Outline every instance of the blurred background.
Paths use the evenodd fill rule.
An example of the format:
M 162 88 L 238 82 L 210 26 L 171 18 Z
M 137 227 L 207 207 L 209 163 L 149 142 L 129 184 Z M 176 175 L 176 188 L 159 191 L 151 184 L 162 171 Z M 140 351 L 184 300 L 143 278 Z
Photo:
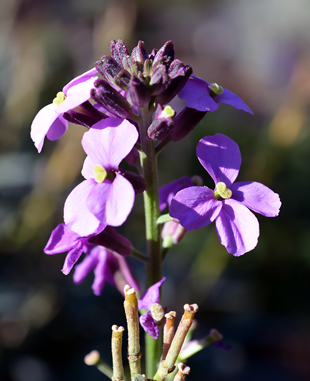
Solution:
M 195 338 L 207 335 L 211 328 L 217 328 L 224 336 L 224 342 L 233 347 L 229 352 L 210 346 L 188 361 L 192 371 L 189 380 L 270 380 L 297 381 L 310 379 L 310 217 L 310 198 L 306 195 L 310 187 L 310 150 L 309 117 L 310 95 L 310 3 L 306 0 L 178 0 L 116 0 L 1 0 L 0 25 L 0 326 L 0 381 L 27 381 L 104 380 L 105 376 L 83 363 L 83 356 L 93 349 L 99 350 L 105 362 L 111 363 L 109 348 L 112 324 L 125 325 L 121 295 L 108 284 L 99 298 L 91 291 L 92 275 L 81 285 L 74 286 L 71 275 L 65 276 L 60 272 L 65 255 L 47 256 L 42 252 L 52 230 L 62 221 L 62 205 L 72 188 L 81 181 L 80 169 L 85 156 L 80 144 L 84 128 L 72 124 L 61 140 L 54 142 L 46 140 L 42 153 L 38 154 L 29 136 L 31 123 L 38 110 L 50 102 L 69 80 L 92 67 L 101 56 L 109 53 L 108 42 L 121 36 L 131 50 L 142 39 L 149 53 L 171 39 L 175 44 L 176 57 L 193 67 L 195 74 L 209 82 L 216 82 L 239 95 L 254 112 L 254 116 L 221 104 L 217 112 L 211 113 L 182 141 L 170 144 L 159 158 L 160 185 L 183 176 L 201 175 L 207 185 L 213 185 L 195 156 L 195 146 L 203 136 L 221 131 L 240 144 L 243 160 L 239 179 L 260 181 L 280 194 L 283 204 L 279 217 L 274 219 L 259 216 L 261 235 L 256 249 L 239 258 L 234 258 L 221 246 L 213 225 L 186 235 L 181 244 L 172 249 L 164 263 L 164 273 L 168 278 L 163 289 L 164 304 L 181 316 L 183 304 L 197 302 L 200 307 Z M 119 231 L 143 252 L 144 223 L 142 201 L 139 195 L 129 219 Z M 143 267 L 133 259 L 136 272 L 143 285 Z

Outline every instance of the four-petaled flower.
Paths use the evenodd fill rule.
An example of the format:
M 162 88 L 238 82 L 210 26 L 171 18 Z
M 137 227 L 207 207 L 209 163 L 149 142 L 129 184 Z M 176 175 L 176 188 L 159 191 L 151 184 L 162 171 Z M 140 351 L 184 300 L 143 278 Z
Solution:
M 204 112 L 208 111 L 212 112 L 217 110 L 219 106 L 219 103 L 225 103 L 230 105 L 237 109 L 240 109 L 252 114 L 254 113 L 251 110 L 237 95 L 215 83 L 209 83 L 194 75 L 192 75 L 187 82 L 183 89 L 179 92 L 178 97 L 186 102 L 187 107 L 195 109 Z
M 239 256 L 253 249 L 257 244 L 259 233 L 259 227 L 258 220 L 249 209 L 268 217 L 273 217 L 278 215 L 281 203 L 278 195 L 262 184 L 255 182 L 241 182 L 233 183 L 238 174 L 241 163 L 241 155 L 238 145 L 227 136 L 218 133 L 213 136 L 207 136 L 200 140 L 196 150 L 199 161 L 215 182 L 215 191 L 204 186 L 200 187 L 189 187 L 178 192 L 171 202 L 169 214 L 180 221 L 181 225 L 190 231 L 204 227 L 214 221 L 221 244 L 225 246 L 228 252 L 234 255 Z
M 38 151 L 41 152 L 44 143 L 45 135 L 50 140 L 57 140 L 65 133 L 68 127 L 68 122 L 64 119 L 63 114 L 68 111 L 73 109 L 89 99 L 90 97 L 90 91 L 93 86 L 96 79 L 97 68 L 94 68 L 75 78 L 64 87 L 62 92 L 59 92 L 52 103 L 42 108 L 35 117 L 31 126 L 31 137 Z
M 64 210 L 64 219 L 66 224 L 74 231 L 83 237 L 97 232 L 102 229 L 102 225 L 118 226 L 122 225 L 127 218 L 134 204 L 135 192 L 132 185 L 119 171 L 119 164 L 131 151 L 138 139 L 138 133 L 136 127 L 127 120 L 116 118 L 109 118 L 100 121 L 92 126 L 90 130 L 83 135 L 82 144 L 87 156 L 84 162 L 82 173 L 86 180 L 79 184 L 69 195 L 65 203 Z
M 165 311 L 165 307 L 162 307 L 159 303 L 160 298 L 159 289 L 165 280 L 167 278 L 163 277 L 160 281 L 151 286 L 149 289 L 144 292 L 138 302 L 138 308 L 148 310 L 147 312 L 140 316 L 140 323 L 144 330 L 155 339 L 157 339 L 159 334 L 159 330 L 157 322 L 158 321 L 162 320 Z

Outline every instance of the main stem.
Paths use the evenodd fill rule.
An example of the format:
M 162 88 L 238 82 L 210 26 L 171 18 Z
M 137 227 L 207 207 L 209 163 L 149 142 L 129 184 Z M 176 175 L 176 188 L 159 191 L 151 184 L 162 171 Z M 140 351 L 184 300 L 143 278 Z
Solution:
M 139 108 L 139 114 L 141 118 L 140 129 L 141 150 L 140 157 L 141 166 L 143 170 L 143 174 L 148 188 L 143 193 L 144 201 L 147 248 L 147 256 L 148 260 L 146 266 L 146 287 L 148 288 L 162 278 L 162 268 L 161 245 L 160 227 L 156 222 L 160 214 L 159 206 L 157 162 L 154 142 L 149 139 L 147 135 L 147 130 L 152 121 L 152 113 L 148 111 L 148 106 Z M 152 378 L 156 372 L 160 357 L 161 344 L 161 334 L 157 340 L 153 339 L 150 335 L 146 334 L 145 338 L 146 352 L 146 373 L 148 378 Z

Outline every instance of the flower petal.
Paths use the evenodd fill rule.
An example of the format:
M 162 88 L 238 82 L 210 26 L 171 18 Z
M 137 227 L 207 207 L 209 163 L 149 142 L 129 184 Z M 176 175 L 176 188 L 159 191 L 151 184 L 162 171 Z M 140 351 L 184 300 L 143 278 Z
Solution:
M 49 137 L 51 141 L 56 136 L 58 138 L 62 136 L 66 130 L 68 125 L 67 121 L 60 117 L 56 111 L 56 109 L 58 106 L 52 103 L 46 106 L 39 111 L 32 122 L 30 135 L 38 151 L 41 152 L 43 145 L 45 136 L 49 133 Z
M 159 189 L 160 209 L 161 211 L 164 210 L 168 203 L 169 206 L 170 204 L 172 199 L 178 191 L 194 185 L 190 177 L 186 176 L 184 176 L 184 177 L 169 183 L 163 186 Z
M 138 302 L 138 308 L 141 309 L 145 309 L 150 310 L 153 303 L 159 303 L 159 288 L 162 286 L 163 282 L 167 279 L 164 276 L 161 280 L 150 287 L 142 294 Z
M 97 122 L 99 123 L 94 124 L 90 130 L 84 134 L 82 141 L 83 147 L 88 156 L 90 156 L 93 161 L 101 165 L 107 170 L 112 170 L 110 169 L 118 170 L 118 167 L 121 161 L 130 153 L 138 138 L 138 133 L 136 127 L 127 120 L 116 118 L 108 118 Z
M 86 255 L 82 262 L 75 266 L 75 272 L 74 270 L 73 280 L 75 284 L 79 284 L 83 282 L 83 281 L 90 272 L 95 268 L 98 263 L 98 257 L 90 254 Z
M 210 91 L 209 84 L 200 78 L 195 76 L 191 76 L 188 80 L 186 84 L 180 92 L 179 91 L 178 97 L 186 102 L 186 106 L 203 112 L 208 111 L 213 111 L 217 110 L 219 106 L 217 102 L 210 96 Z
M 281 202 L 278 194 L 274 192 L 269 188 L 262 184 L 257 182 L 238 182 L 233 184 L 230 188 L 232 191 L 232 199 L 238 201 L 248 208 L 267 217 L 274 217 L 278 215 L 280 210 Z
M 224 245 L 229 253 L 235 256 L 239 256 L 254 249 L 257 245 L 259 233 L 259 226 L 258 221 L 254 214 L 241 204 L 233 199 L 229 199 L 222 202 L 223 206 L 221 211 L 215 221 L 217 231 L 221 244 Z
M 79 242 L 67 255 L 65 260 L 63 268 L 61 271 L 66 275 L 68 275 L 76 262 L 77 262 L 83 252 L 83 243 L 81 242 Z
M 56 112 L 62 114 L 68 111 L 73 109 L 86 101 L 90 98 L 90 90 L 94 87 L 94 83 L 98 78 L 94 76 L 85 81 L 78 84 L 69 88 L 66 95 L 66 99 L 57 107 Z
M 224 88 L 223 89 L 223 93 L 219 95 L 215 95 L 214 100 L 218 103 L 225 103 L 230 105 L 237 109 L 240 109 L 251 114 L 253 114 L 252 110 L 248 107 L 242 99 L 232 92 Z
M 159 335 L 159 329 L 157 323 L 153 318 L 151 314 L 151 312 L 146 312 L 146 313 L 140 316 L 140 323 L 146 333 L 147 333 L 155 339 L 157 339 Z
M 76 246 L 82 238 L 78 234 L 72 231 L 69 227 L 64 224 L 60 224 L 53 230 L 49 239 L 44 249 L 44 252 L 49 255 L 51 255 L 66 252 L 70 250 Z
M 199 142 L 196 150 L 197 156 L 200 162 L 210 175 L 215 183 L 224 182 L 228 188 L 234 181 L 238 175 L 241 163 L 241 154 L 238 145 L 231 139 L 223 134 L 217 133 L 216 135 L 203 137 Z
M 86 205 L 86 201 L 88 196 L 93 189 L 95 181 L 93 179 L 89 179 L 84 181 L 74 188 L 67 198 L 65 202 L 64 209 L 64 220 L 67 225 L 75 232 L 84 237 L 90 235 L 97 234 L 103 230 L 106 226 L 106 224 L 103 224 L 91 213 Z
M 92 179 L 85 181 L 92 181 L 93 186 L 86 200 L 87 206 L 89 210 L 103 225 L 118 226 L 122 225 L 125 221 L 130 213 L 134 204 L 135 194 L 133 187 L 129 181 L 119 174 L 117 174 L 114 180 L 106 180 L 101 183 L 97 183 Z
M 106 282 L 108 282 L 112 285 L 116 284 L 114 283 L 113 275 L 117 268 L 117 261 L 112 254 L 108 252 L 105 248 L 101 246 L 97 246 L 92 250 L 95 250 L 98 258 L 98 263 L 94 271 L 94 281 L 92 287 L 94 294 L 98 296 L 100 295 Z
M 190 231 L 199 229 L 213 222 L 221 210 L 222 205 L 221 201 L 215 200 L 213 191 L 206 187 L 195 187 L 197 186 L 184 189 L 178 192 L 174 198 L 172 199 L 169 211 L 170 216 L 178 219 L 183 227 Z
M 95 67 L 76 77 L 72 80 L 66 85 L 65 85 L 63 89 L 63 93 L 67 96 L 67 93 L 70 88 L 86 81 L 92 77 L 96 77 L 94 78 L 97 79 L 96 74 L 98 73 L 96 68 Z

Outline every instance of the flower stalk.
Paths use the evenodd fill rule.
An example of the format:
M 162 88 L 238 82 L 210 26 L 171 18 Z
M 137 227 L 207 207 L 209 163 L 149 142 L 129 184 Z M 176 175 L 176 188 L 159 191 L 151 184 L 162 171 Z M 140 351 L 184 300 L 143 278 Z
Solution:
M 162 355 L 161 360 L 162 363 L 166 358 L 168 351 L 170 348 L 174 335 L 175 331 L 174 322 L 176 316 L 176 312 L 174 311 L 168 312 L 170 313 L 165 314 L 166 322 L 164 328 L 164 343 Z
M 121 326 L 113 325 L 112 328 L 112 338 L 111 343 L 112 351 L 113 373 L 112 381 L 125 381 L 126 377 L 125 378 L 124 371 L 122 357 L 122 340 L 123 332 L 125 329 Z
M 141 369 L 140 362 L 141 357 L 139 337 L 139 324 L 138 307 L 138 303 L 135 290 L 129 286 L 127 284 L 124 289 L 125 297 L 124 306 L 127 323 L 128 335 L 128 359 L 130 368 L 131 378 L 135 375 L 141 373 Z
M 186 336 L 189 330 L 196 312 L 198 311 L 198 305 L 196 304 L 188 305 L 190 304 L 184 304 L 184 313 L 180 322 L 177 330 L 173 339 L 169 350 L 166 357 L 165 361 L 161 363 L 159 367 L 157 372 L 154 377 L 154 381 L 164 381 L 167 375 L 173 371 L 179 354 L 180 352 Z

